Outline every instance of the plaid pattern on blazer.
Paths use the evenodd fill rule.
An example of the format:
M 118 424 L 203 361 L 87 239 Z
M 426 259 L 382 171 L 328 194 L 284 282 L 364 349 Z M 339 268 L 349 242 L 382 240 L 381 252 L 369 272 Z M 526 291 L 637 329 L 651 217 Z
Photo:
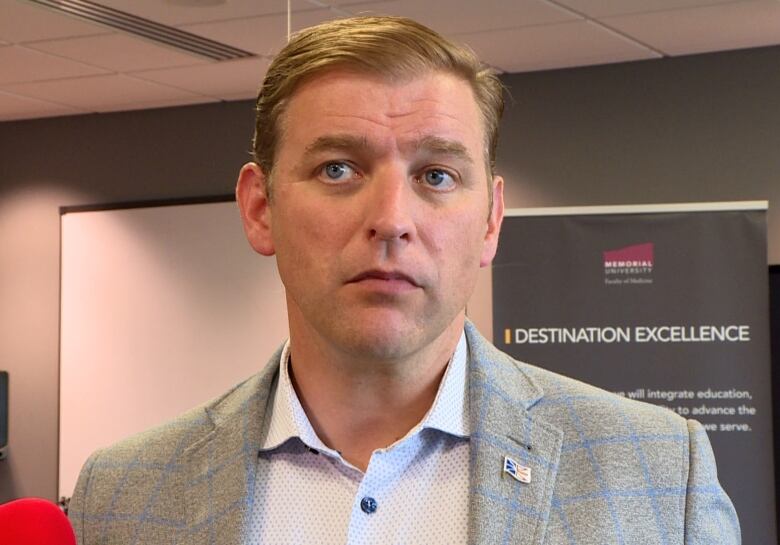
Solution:
M 603 545 L 610 544 L 675 545 L 739 545 L 740 531 L 734 508 L 718 482 L 711 447 L 701 426 L 660 408 L 618 397 L 593 387 L 513 360 L 483 339 L 471 324 L 467 324 L 471 433 L 469 543 L 476 545 Z M 257 457 L 269 395 L 278 367 L 278 351 L 264 370 L 217 399 L 192 410 L 172 422 L 92 454 L 82 470 L 69 509 L 80 545 L 242 545 L 246 516 L 252 509 L 255 474 L 264 470 Z M 524 484 L 501 474 L 505 455 L 531 468 L 532 482 Z

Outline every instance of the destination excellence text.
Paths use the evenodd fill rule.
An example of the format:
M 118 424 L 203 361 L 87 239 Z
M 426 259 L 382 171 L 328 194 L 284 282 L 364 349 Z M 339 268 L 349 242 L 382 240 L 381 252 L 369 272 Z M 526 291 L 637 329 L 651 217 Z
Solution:
M 750 342 L 750 325 L 699 325 L 695 326 L 673 325 L 661 325 L 663 326 L 575 327 L 552 327 L 504 329 L 504 344 L 565 344 L 588 343 L 683 343 Z

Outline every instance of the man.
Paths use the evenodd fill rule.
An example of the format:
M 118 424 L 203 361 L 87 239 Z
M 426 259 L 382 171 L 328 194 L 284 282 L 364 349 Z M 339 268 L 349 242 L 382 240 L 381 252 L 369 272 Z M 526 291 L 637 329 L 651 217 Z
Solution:
M 493 173 L 498 122 L 503 105 L 501 84 L 472 54 L 417 23 L 401 18 L 359 18 L 324 24 L 297 34 L 271 65 L 258 98 L 254 161 L 241 169 L 236 194 L 248 240 L 257 253 L 276 256 L 287 297 L 290 338 L 260 374 L 171 423 L 94 454 L 82 470 L 70 511 L 81 543 L 213 543 L 217 544 L 292 543 L 658 544 L 739 543 L 739 528 L 732 505 L 718 484 L 710 446 L 701 427 L 660 408 L 633 402 L 513 360 L 493 347 L 465 320 L 465 307 L 480 268 L 488 265 L 495 254 L 503 212 L 503 180 Z

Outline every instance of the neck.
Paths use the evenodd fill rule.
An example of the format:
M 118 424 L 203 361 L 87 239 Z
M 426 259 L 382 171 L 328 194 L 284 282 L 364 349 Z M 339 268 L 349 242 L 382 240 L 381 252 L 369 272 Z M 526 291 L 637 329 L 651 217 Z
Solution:
M 417 351 L 402 358 L 385 359 L 334 350 L 326 343 L 317 342 L 316 333 L 297 331 L 291 322 L 290 352 L 291 356 L 290 374 L 293 385 L 304 409 L 317 435 L 330 448 L 339 451 L 344 459 L 365 472 L 373 451 L 390 446 L 404 436 L 423 419 L 432 406 L 448 362 L 453 354 L 463 329 L 463 319 L 461 315 L 433 341 Z

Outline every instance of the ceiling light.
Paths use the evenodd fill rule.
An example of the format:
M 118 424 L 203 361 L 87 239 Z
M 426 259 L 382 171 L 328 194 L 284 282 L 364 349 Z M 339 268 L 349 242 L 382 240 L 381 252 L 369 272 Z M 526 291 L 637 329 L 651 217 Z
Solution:
M 24 0 L 30 3 L 67 15 L 108 27 L 192 54 L 218 61 L 222 61 L 257 56 L 253 53 L 188 32 L 87 0 Z M 208 0 L 184 0 L 186 1 L 203 2 Z

